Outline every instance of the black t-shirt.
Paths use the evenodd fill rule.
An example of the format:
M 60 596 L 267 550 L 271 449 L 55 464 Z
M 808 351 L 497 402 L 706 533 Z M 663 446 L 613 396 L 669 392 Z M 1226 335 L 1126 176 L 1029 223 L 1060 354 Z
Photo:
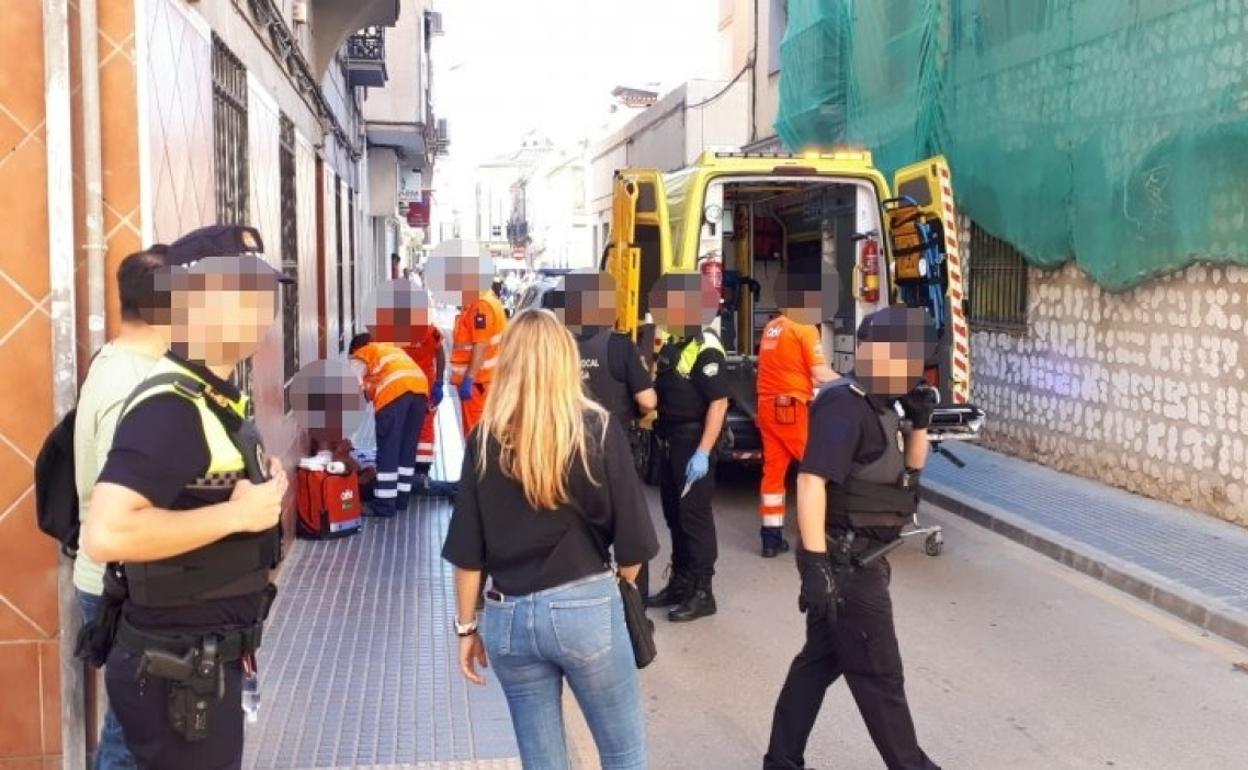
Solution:
M 829 484 L 843 484 L 856 464 L 866 464 L 878 459 L 886 449 L 885 437 L 876 410 L 887 408 L 887 404 L 873 396 L 861 397 L 845 386 L 825 386 L 826 392 L 821 392 L 811 405 L 808 422 L 808 441 L 799 471 L 824 478 Z M 839 513 L 828 509 L 825 524 L 830 529 L 844 529 L 848 524 Z M 888 539 L 888 532 L 871 533 L 881 539 Z
M 106 461 L 98 480 L 123 486 L 145 497 L 153 506 L 173 511 L 192 510 L 229 501 L 232 487 L 186 489 L 188 485 L 209 471 L 211 457 L 197 407 L 184 397 L 174 394 L 160 394 L 149 397 L 137 405 L 120 420 Z M 261 596 L 253 595 L 208 601 L 193 606 L 170 608 L 147 608 L 129 604 L 126 617 L 137 627 L 169 629 L 206 628 L 253 623 L 259 617 Z M 232 400 L 239 398 L 239 392 L 232 384 L 217 377 L 205 368 L 178 360 L 181 364 L 193 370 L 221 394 Z
M 640 354 L 631 338 L 624 334 L 611 334 L 608 344 L 608 365 L 612 377 L 625 384 L 630 395 L 635 395 L 654 386 L 653 380 L 643 364 Z
M 498 465 L 498 446 L 491 438 L 484 477 L 478 474 L 476 433 L 470 434 L 465 450 L 460 485 L 442 554 L 448 562 L 465 569 L 482 570 L 492 576 L 496 589 L 506 594 L 525 594 L 547 589 L 606 570 L 602 556 L 583 520 L 591 521 L 601 541 L 612 545 L 617 563 L 627 565 L 642 563 L 657 555 L 658 545 L 641 484 L 634 469 L 630 447 L 622 427 L 610 419 L 604 442 L 599 444 L 602 428 L 599 417 L 586 413 L 586 423 L 592 481 L 587 478 L 580 459 L 573 459 L 568 476 L 569 503 L 554 510 L 539 510 L 529 506 L 520 483 L 503 475 Z
M 660 351 L 660 372 L 655 382 L 659 400 L 659 422 L 662 429 L 686 423 L 701 423 L 711 402 L 731 396 L 725 374 L 726 357 L 721 350 L 707 346 L 700 351 L 687 378 L 681 377 L 676 371 L 676 366 L 685 347 L 691 340 L 684 340 L 674 343 L 670 343 Z

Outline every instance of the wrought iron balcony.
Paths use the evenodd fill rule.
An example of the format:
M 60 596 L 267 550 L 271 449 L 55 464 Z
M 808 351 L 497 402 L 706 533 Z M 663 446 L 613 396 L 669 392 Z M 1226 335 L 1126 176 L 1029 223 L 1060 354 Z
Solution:
M 388 77 L 385 62 L 385 47 L 383 27 L 369 27 L 350 36 L 347 40 L 345 62 L 348 84 L 352 87 L 383 87 Z

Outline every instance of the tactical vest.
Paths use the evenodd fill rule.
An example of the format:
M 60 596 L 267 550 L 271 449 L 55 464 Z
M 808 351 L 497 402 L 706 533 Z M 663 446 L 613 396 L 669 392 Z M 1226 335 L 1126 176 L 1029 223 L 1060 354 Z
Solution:
M 680 342 L 670 342 L 661 349 L 657 358 L 655 386 L 659 396 L 659 422 L 667 425 L 685 423 L 700 423 L 704 420 L 707 405 L 691 379 L 694 365 L 703 351 L 709 349 L 725 352 L 718 336 L 711 329 L 703 329 L 700 334 Z M 701 407 L 693 411 L 689 407 L 699 403 Z
M 193 605 L 205 601 L 263 593 L 269 585 L 269 573 L 282 559 L 281 526 L 262 533 L 238 533 L 192 551 L 160 561 L 126 563 L 124 567 L 131 602 L 144 607 L 173 607 Z M 208 383 L 193 371 L 168 358 L 163 358 L 132 394 L 123 410 L 122 418 L 140 403 L 156 395 L 174 394 L 194 404 L 200 417 L 202 433 L 210 454 L 210 464 L 205 473 L 187 486 L 187 490 L 231 490 L 238 481 L 249 477 L 248 469 L 263 468 L 267 463 L 248 411 L 249 399 L 244 395 L 237 401 L 222 400 L 214 407 L 238 417 L 239 427 L 232 436 L 208 402 Z M 252 446 L 246 459 L 239 447 Z
M 841 484 L 828 486 L 828 509 L 830 513 L 843 515 L 854 528 L 901 527 L 909 521 L 919 506 L 917 476 L 907 471 L 900 417 L 892 407 L 879 413 L 868 403 L 871 412 L 877 416 L 886 447 L 879 457 L 868 463 L 855 463 L 847 479 Z M 856 396 L 866 401 L 866 394 L 859 385 L 849 378 L 841 378 L 826 386 L 820 394 L 835 388 L 847 388 Z
M 610 345 L 614 331 L 609 327 L 587 339 L 578 341 L 582 378 L 590 396 L 607 410 L 609 414 L 625 423 L 633 419 L 633 396 L 628 391 L 627 383 L 619 379 L 612 373 L 610 365 Z

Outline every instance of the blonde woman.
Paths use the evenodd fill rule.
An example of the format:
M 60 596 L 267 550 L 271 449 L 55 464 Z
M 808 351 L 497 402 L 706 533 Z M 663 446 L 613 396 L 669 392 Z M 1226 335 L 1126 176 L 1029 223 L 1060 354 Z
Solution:
M 611 545 L 621 574 L 630 581 L 657 551 L 657 540 L 623 429 L 582 388 L 578 348 L 570 332 L 547 310 L 527 310 L 512 320 L 502 338 L 499 363 L 481 421 L 467 440 L 460 488 L 442 555 L 456 567 L 461 673 L 474 684 L 485 683 L 478 666 L 492 665 L 507 699 L 524 767 L 551 770 L 569 767 L 560 699 L 566 678 L 593 734 L 604 770 L 645 768 L 644 724 L 636 669 L 618 588 L 599 543 Z M 492 578 L 479 630 L 474 610 L 485 574 Z

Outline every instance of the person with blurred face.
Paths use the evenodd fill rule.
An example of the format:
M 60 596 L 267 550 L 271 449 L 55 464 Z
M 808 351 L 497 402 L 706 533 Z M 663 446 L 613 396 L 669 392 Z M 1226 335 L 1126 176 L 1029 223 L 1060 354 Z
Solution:
M 713 510 L 715 450 L 727 415 L 729 393 L 724 373 L 726 354 L 716 334 L 705 326 L 715 317 L 719 294 L 697 273 L 666 273 L 657 280 L 649 295 L 649 309 L 656 323 L 669 338 L 658 354 L 655 385 L 658 397 L 658 418 L 655 427 L 660 452 L 662 508 L 671 534 L 671 569 L 667 586 L 647 601 L 651 607 L 669 607 L 668 620 L 682 623 L 714 614 L 717 608 L 711 585 L 718 553 Z
M 816 270 L 804 271 L 791 267 L 777 277 L 775 296 L 781 314 L 768 323 L 762 333 L 758 358 L 758 420 L 763 446 L 763 469 L 760 487 L 760 504 L 762 556 L 769 559 L 790 549 L 784 535 L 784 520 L 786 512 L 786 480 L 791 463 L 801 460 L 806 448 L 808 408 L 817 387 L 838 377 L 827 364 L 823 353 L 820 332 L 816 324 L 833 315 L 835 308 L 822 303 L 822 275 Z
M 555 291 L 558 307 L 552 308 L 576 338 L 580 356 L 582 380 L 590 396 L 625 426 L 657 408 L 657 397 L 652 380 L 642 361 L 640 353 L 630 337 L 614 330 L 616 315 L 616 297 L 614 280 L 610 274 L 594 272 L 575 272 L 564 277 Z
M 548 309 L 521 311 L 504 333 L 496 390 L 487 402 L 481 423 L 465 447 L 460 485 L 442 554 L 455 568 L 460 671 L 473 684 L 486 683 L 479 667 L 488 664 L 498 678 L 508 704 L 524 768 L 569 768 L 561 692 L 566 679 L 593 735 L 603 770 L 632 770 L 646 767 L 645 718 L 633 649 L 627 629 L 620 589 L 610 565 L 613 553 L 620 579 L 635 580 L 642 564 L 657 554 L 658 546 L 641 483 L 634 470 L 624 429 L 605 409 L 585 396 L 575 340 Z M 491 580 L 478 628 L 477 601 L 487 573 Z
M 105 676 L 110 702 L 124 731 L 126 743 L 140 766 L 156 768 L 215 768 L 240 766 L 243 742 L 242 689 L 245 673 L 254 674 L 262 624 L 275 593 L 269 574 L 281 558 L 280 513 L 288 482 L 279 461 L 267 457 L 251 417 L 250 399 L 228 380 L 236 366 L 255 352 L 277 316 L 279 282 L 290 281 L 263 261 L 259 232 L 244 226 L 213 226 L 194 231 L 169 246 L 156 284 L 170 295 L 170 349 L 123 404 L 114 440 L 92 495 L 83 533 L 83 547 L 94 561 L 113 564 L 105 576 L 106 605 L 92 629 L 90 651 L 94 659 L 107 661 Z
M 456 388 L 461 404 L 463 431 L 465 439 L 480 420 L 499 359 L 500 342 L 507 323 L 507 315 L 501 302 L 491 286 L 493 271 L 488 259 L 465 259 L 461 262 L 455 275 L 448 276 L 448 281 L 459 284 L 449 287 L 459 292 L 463 299 L 463 305 L 453 330 L 451 365 L 451 382 Z
M 866 316 L 859 329 L 854 372 L 823 387 L 810 410 L 808 442 L 797 481 L 800 546 L 795 554 L 800 577 L 799 609 L 806 614 L 806 643 L 792 664 L 776 705 L 764 768 L 775 770 L 805 767 L 803 754 L 828 687 L 843 674 L 879 753 L 890 770 L 940 770 L 920 748 L 904 690 L 903 668 L 894 627 L 889 586 L 891 570 L 883 553 L 899 539 L 901 531 L 917 509 L 919 476 L 928 456 L 927 431 L 938 396 L 923 381 L 924 364 L 936 347 L 936 330 L 929 315 L 920 308 L 890 307 Z
M 155 283 L 157 274 L 165 265 L 163 244 L 133 254 L 122 260 L 117 272 L 117 286 L 121 316 L 120 333 L 102 347 L 91 360 L 87 376 L 80 388 L 74 426 L 74 470 L 80 512 L 89 512 L 91 494 L 112 442 L 121 409 L 130 394 L 168 349 L 169 298 L 167 292 L 157 292 Z M 81 548 L 75 554 L 73 580 L 85 624 L 95 621 L 103 606 L 105 565 L 92 561 Z M 105 715 L 96 752 L 95 770 L 119 770 L 137 767 L 125 746 L 123 731 L 110 708 Z
M 370 333 L 355 335 L 349 346 L 349 356 L 359 366 L 365 398 L 374 405 L 377 451 L 374 499 L 367 509 L 368 515 L 389 518 L 407 510 L 414 480 L 417 445 L 428 410 L 429 384 L 422 369 L 397 345 L 373 341 Z

